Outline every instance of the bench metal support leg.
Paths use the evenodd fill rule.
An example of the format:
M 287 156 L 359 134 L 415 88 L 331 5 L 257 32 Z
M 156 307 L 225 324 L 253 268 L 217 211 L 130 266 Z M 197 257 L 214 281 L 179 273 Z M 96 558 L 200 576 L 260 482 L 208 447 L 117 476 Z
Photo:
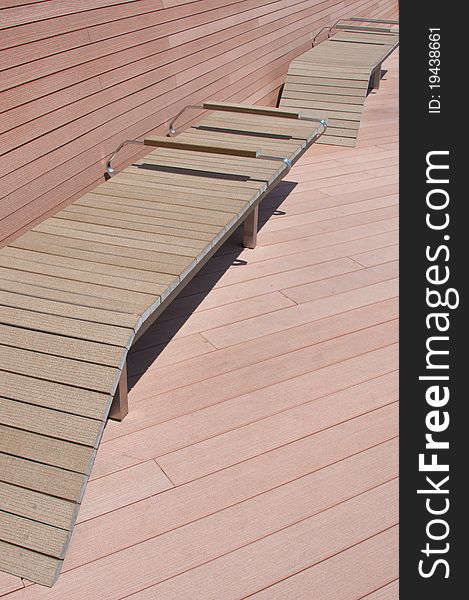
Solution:
M 127 376 L 127 362 L 125 362 L 121 374 L 118 386 L 110 409 L 109 418 L 118 421 L 122 421 L 128 413 L 128 399 Z
M 244 247 L 252 249 L 256 248 L 257 241 L 258 219 L 258 204 L 247 216 L 244 221 L 244 238 L 243 243 Z
M 372 74 L 371 79 L 371 85 L 372 89 L 377 90 L 378 90 L 380 86 L 381 76 L 381 64 L 375 68 L 375 69 Z

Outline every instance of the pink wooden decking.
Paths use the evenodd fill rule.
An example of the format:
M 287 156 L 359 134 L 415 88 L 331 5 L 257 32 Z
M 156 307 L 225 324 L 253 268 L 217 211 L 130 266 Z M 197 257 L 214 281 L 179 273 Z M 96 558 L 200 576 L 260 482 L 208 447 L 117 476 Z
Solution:
M 356 148 L 313 147 L 262 206 L 263 225 L 257 250 L 240 250 L 237 239 L 227 244 L 139 342 L 132 355 L 130 413 L 122 424 L 109 422 L 60 579 L 51 590 L 0 573 L 0 595 L 10 600 L 119 600 L 234 600 L 248 597 L 257 600 L 397 600 L 397 301 L 398 57 L 396 52 L 384 65 L 388 72 L 378 92 L 368 97 Z

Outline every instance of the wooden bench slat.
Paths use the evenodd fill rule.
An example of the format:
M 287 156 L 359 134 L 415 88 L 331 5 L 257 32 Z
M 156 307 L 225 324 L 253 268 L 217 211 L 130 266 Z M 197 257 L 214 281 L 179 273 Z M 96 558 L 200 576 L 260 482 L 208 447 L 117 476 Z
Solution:
M 112 389 L 117 382 L 118 368 L 83 362 L 45 354 L 0 345 L 0 354 L 1 376 L 5 378 L 5 372 L 10 372 L 92 390 L 100 392 L 106 392 Z
M 307 88 L 318 86 L 319 87 L 328 86 L 335 89 L 336 87 L 345 88 L 352 90 L 358 90 L 359 93 L 367 88 L 367 82 L 365 81 L 335 78 L 329 77 L 325 73 L 325 76 L 311 76 L 305 77 L 292 75 L 288 74 L 286 78 L 285 86 L 296 85 Z M 351 93 L 348 90 L 347 93 Z
M 187 258 L 194 258 L 198 256 L 200 251 L 186 246 L 182 247 L 177 245 L 158 241 L 151 241 L 134 238 L 118 237 L 92 231 L 80 231 L 76 229 L 72 229 L 60 228 L 48 225 L 46 220 L 41 228 L 40 232 L 47 233 L 64 238 L 69 245 L 73 247 L 74 240 L 81 244 L 84 242 L 97 242 L 103 244 L 112 251 L 121 252 L 123 247 L 124 251 L 147 250 L 156 253 L 161 252 Z M 131 302 L 126 302 L 129 306 Z
M 319 114 L 323 115 L 325 119 L 327 114 L 327 118 L 331 120 L 335 119 L 339 119 L 346 120 L 352 122 L 359 123 L 361 118 L 361 114 L 359 113 L 347 112 L 335 110 L 313 109 L 304 109 L 304 113 Z M 289 100 L 286 99 L 284 104 L 288 104 Z
M 31 231 L 27 234 L 15 240 L 9 247 L 21 248 L 56 253 L 65 256 L 73 256 L 82 257 L 86 260 L 94 261 L 99 259 L 103 263 L 127 265 L 127 259 L 132 264 L 139 264 L 138 269 L 153 270 L 150 266 L 156 263 L 160 265 L 158 269 L 162 272 L 170 274 L 177 274 L 191 263 L 192 259 L 188 257 L 162 252 L 140 250 L 121 246 L 116 247 L 111 244 L 90 241 L 46 234 Z M 165 266 L 170 270 L 164 270 Z
M 73 502 L 80 502 L 85 482 L 82 474 L 75 472 L 44 464 L 33 462 L 27 459 L 0 453 L 0 471 L 4 482 L 31 490 L 48 494 L 54 497 L 67 500 Z
M 362 22 L 379 23 L 392 24 L 399 25 L 399 20 L 379 19 L 380 18 L 358 17 L 348 17 L 347 20 L 351 21 Z
M 198 131 L 205 131 L 210 128 L 216 128 L 228 132 L 237 132 L 242 135 L 247 134 L 258 135 L 263 145 L 264 140 L 270 141 L 283 140 L 307 140 L 309 136 L 307 132 L 293 132 L 285 128 L 278 128 L 273 131 L 269 131 L 269 126 L 261 124 L 252 124 L 248 122 L 239 122 L 227 121 L 215 114 L 215 115 L 204 120 L 192 128 Z M 253 173 L 253 177 L 260 177 L 265 176 L 266 169 L 262 169 L 261 163 L 257 171 Z
M 131 304 L 115 298 L 103 298 L 55 288 L 45 287 L 43 281 L 26 281 L 24 277 L 22 281 L 11 279 L 3 279 L 0 275 L 0 291 L 26 295 L 26 299 L 35 298 L 48 301 L 60 302 L 71 305 L 70 313 L 73 312 L 74 307 L 85 310 L 97 310 L 100 315 L 107 311 L 115 310 L 117 318 L 124 317 L 127 323 L 128 315 L 137 315 L 137 320 L 139 317 L 139 311 L 135 304 Z M 132 321 L 127 326 L 133 325 L 136 321 Z M 101 319 L 97 318 L 94 322 L 100 322 Z M 32 310 L 37 313 L 33 306 Z M 38 312 L 48 312 L 42 310 Z
M 41 319 L 41 314 L 60 316 L 81 321 L 86 321 L 99 324 L 112 325 L 130 328 L 140 319 L 138 315 L 117 313 L 112 311 L 101 310 L 72 304 L 55 300 L 48 300 L 32 295 L 24 295 L 22 292 L 16 293 L 12 291 L 0 290 L 0 306 L 29 310 L 38 313 L 37 318 Z M 28 293 L 33 294 L 35 289 L 30 288 Z M 44 288 L 34 288 L 40 290 Z
M 299 65 L 289 70 L 289 74 L 294 76 L 313 77 L 320 77 L 324 75 L 328 78 L 342 79 L 346 79 L 350 81 L 363 81 L 367 82 L 369 80 L 369 76 L 364 72 L 349 72 L 342 67 L 328 68 L 326 67 L 322 68 L 317 64 L 313 68 L 309 69 L 308 65 L 303 66 Z
M 64 551 L 68 537 L 68 531 L 49 525 L 37 522 L 23 517 L 0 511 L 0 541 L 13 544 L 43 554 L 57 558 L 63 558 Z
M 35 378 L 11 372 L 0 371 L 0 383 L 3 397 L 42 407 L 49 408 L 92 419 L 101 419 L 103 414 L 107 413 L 112 399 L 109 393 L 102 393 L 67 385 Z
M 250 158 L 224 155 L 213 153 L 201 153 L 173 148 L 156 148 L 146 155 L 146 157 L 155 157 L 168 160 L 172 167 L 179 169 L 183 168 L 186 163 L 195 164 L 203 164 L 209 166 L 216 166 L 221 169 L 225 169 L 220 173 L 225 173 L 227 169 L 230 175 L 246 175 L 250 173 L 255 173 L 260 170 L 270 172 L 272 164 L 258 158 L 254 159 Z M 255 134 L 247 134 L 246 137 L 254 142 L 256 138 Z M 212 112 L 207 118 L 225 113 Z M 230 114 L 230 119 L 225 118 L 225 122 L 231 122 L 234 116 Z M 233 115 L 242 118 L 247 118 L 247 115 Z M 197 126 L 205 120 L 205 119 L 193 125 Z M 263 117 L 257 117 L 258 120 Z
M 73 205 L 76 206 L 84 205 L 93 206 L 104 206 L 108 203 L 114 203 L 118 202 L 130 206 L 137 206 L 148 209 L 153 215 L 160 211 L 168 211 L 173 213 L 176 219 L 178 214 L 186 215 L 190 208 L 193 215 L 205 215 L 209 217 L 216 212 L 219 216 L 226 213 L 235 214 L 245 205 L 246 201 L 210 195 L 201 195 L 189 197 L 182 191 L 172 191 L 162 190 L 154 193 L 151 186 L 131 183 L 127 181 L 120 181 L 116 186 L 107 189 L 108 194 L 94 193 L 88 194 Z
M 38 331 L 34 331 L 17 326 L 12 326 L 0 324 L 0 341 L 2 345 L 31 350 L 73 359 L 86 361 L 108 366 L 119 365 L 122 357 L 122 347 L 109 344 L 90 341 L 67 336 L 64 332 L 61 336 Z M 40 320 L 40 315 L 37 315 L 36 319 Z
M 149 295 L 161 293 L 162 289 L 170 284 L 174 281 L 174 277 L 168 275 L 162 276 L 161 281 L 148 281 L 133 279 L 116 274 L 109 274 L 74 268 L 70 265 L 55 265 L 52 261 L 48 262 L 34 260 L 23 259 L 10 256 L 4 258 L 0 255 L 0 268 L 7 268 L 32 273 L 37 273 L 75 282 L 81 282 L 89 284 L 95 284 L 108 287 L 138 292 Z
M 169 172 L 130 166 L 122 171 L 116 178 L 128 174 L 136 175 L 143 180 L 150 179 L 155 182 L 161 182 L 166 183 L 173 182 L 175 185 L 201 191 L 210 190 L 226 190 L 237 194 L 242 190 L 248 194 L 259 189 L 259 183 L 251 180 L 245 181 L 241 181 L 234 179 L 226 179 L 206 176 Z M 208 143 L 213 143 L 214 140 L 221 141 L 216 138 L 210 139 L 210 136 L 197 135 L 196 130 L 189 130 L 179 135 L 188 141 L 205 138 Z M 239 145 L 245 145 L 249 148 L 250 143 L 242 138 Z
M 98 273 L 120 277 L 137 281 L 144 281 L 150 283 L 157 283 L 169 285 L 174 281 L 175 276 L 167 273 L 160 273 L 156 268 L 146 269 L 140 269 L 137 261 L 133 261 L 132 266 L 118 265 L 113 265 L 112 262 L 108 262 L 107 255 L 93 255 L 93 260 L 87 260 L 82 257 L 78 257 L 70 252 L 69 256 L 59 255 L 49 251 L 51 247 L 46 247 L 43 252 L 36 250 L 8 247 L 4 251 L 5 256 L 10 256 L 14 258 L 36 262 L 46 263 L 54 266 L 74 268 L 88 272 Z
M 91 232 L 102 234 L 111 238 L 116 238 L 144 240 L 170 244 L 179 246 L 183 249 L 194 250 L 201 250 L 207 245 L 207 241 L 180 237 L 169 233 L 158 233 L 146 232 L 120 227 L 115 227 L 90 223 L 81 223 L 68 219 L 60 219 L 52 218 L 47 221 L 50 225 L 45 224 L 38 226 L 37 230 L 44 231 L 50 231 L 50 228 L 55 228 L 56 231 L 72 229 L 76 231 Z
M 287 81 L 284 87 L 284 96 L 289 92 L 297 93 L 301 92 L 306 93 L 321 94 L 337 96 L 352 96 L 362 98 L 366 93 L 366 86 L 356 87 L 333 86 L 313 84 L 308 82 L 307 84 L 293 83 Z
M 328 109 L 332 110 L 353 113 L 357 114 L 361 114 L 363 107 L 359 105 L 346 104 L 334 102 L 322 102 L 319 100 L 299 100 L 287 98 L 284 100 L 290 105 L 295 106 L 301 103 L 306 109 L 313 110 L 324 110 L 328 115 Z
M 51 438 L 28 432 L 0 425 L 0 452 L 21 458 L 72 471 L 84 475 L 89 474 L 94 456 L 94 449 L 89 447 Z
M 213 158 L 210 162 L 201 160 L 199 157 L 204 155 L 188 156 L 176 159 L 153 152 L 136 163 L 140 165 L 153 165 L 155 169 L 164 171 L 174 169 L 176 160 L 178 163 L 178 169 L 190 172 L 195 175 L 200 173 L 203 177 L 207 173 L 210 177 L 219 175 L 222 178 L 233 178 L 237 177 L 241 180 L 263 180 L 267 183 L 271 177 L 271 170 L 263 168 L 263 161 L 259 160 L 257 168 L 245 168 L 227 165 Z M 199 131 L 199 126 L 193 128 L 195 131 Z
M 317 100 L 322 102 L 326 102 L 347 104 L 356 105 L 361 107 L 363 104 L 363 96 L 348 95 L 328 94 L 322 90 L 314 92 L 306 91 L 289 90 L 284 91 L 284 97 L 289 99 L 308 100 L 313 101 Z
M 163 207 L 158 208 L 147 203 L 148 208 L 145 215 L 150 218 L 143 221 L 153 225 L 168 226 L 182 231 L 199 232 L 212 235 L 219 231 L 237 211 L 232 211 L 219 212 L 215 210 L 209 211 L 204 211 L 205 215 L 201 214 L 202 210 L 197 208 L 180 206 L 175 212 L 169 204 Z M 109 209 L 106 202 L 102 202 L 102 198 L 113 201 L 113 197 L 97 195 L 88 199 L 85 204 L 74 204 L 62 213 L 68 218 L 70 213 L 77 212 L 99 215 L 105 215 L 109 218 L 113 218 L 113 211 Z M 134 216 L 130 213 L 124 216 L 119 215 L 114 218 L 129 222 L 142 223 L 142 217 Z M 127 205 L 131 208 L 133 203 L 131 199 L 127 197 Z
M 245 186 L 241 187 L 228 186 L 223 183 L 206 182 L 213 185 L 207 185 L 203 188 L 199 187 L 193 187 L 191 179 L 183 178 L 158 178 L 158 186 L 153 185 L 158 175 L 147 170 L 131 168 L 127 168 L 113 178 L 113 182 L 122 185 L 131 185 L 146 190 L 150 189 L 158 196 L 163 195 L 168 198 L 173 194 L 177 197 L 184 197 L 189 194 L 199 201 L 201 197 L 221 198 L 241 200 L 247 200 L 252 197 L 252 190 Z M 100 193 L 99 187 L 93 193 Z
M 199 126 L 211 121 L 218 120 L 223 122 L 228 126 L 234 129 L 243 129 L 251 132 L 255 136 L 259 127 L 261 132 L 274 136 L 276 133 L 283 134 L 287 134 L 293 137 L 306 140 L 311 138 L 317 131 L 319 123 L 305 120 L 295 121 L 287 119 L 276 119 L 272 123 L 272 118 L 263 116 L 253 116 L 248 114 L 240 113 L 227 114 L 219 111 L 214 111 L 195 125 Z
M 14 573 L 20 571 L 26 579 L 51 587 L 57 578 L 62 566 L 62 561 L 58 559 L 51 557 L 10 544 L 0 541 L 0 569 L 10 573 Z
M 262 139 L 262 153 L 268 155 L 272 155 L 280 157 L 284 157 L 293 160 L 297 156 L 304 145 L 294 141 L 286 140 L 282 142 Z M 206 131 L 190 129 L 179 136 L 187 140 L 203 139 L 208 143 L 216 143 L 222 139 L 225 134 L 204 130 Z M 246 136 L 239 134 L 231 134 L 235 142 L 248 148 L 253 143 L 245 140 Z
M 69 529 L 72 524 L 78 509 L 77 503 L 51 496 L 51 495 L 30 490 L 6 483 L 0 481 L 0 505 L 4 511 L 63 529 Z
M 129 327 L 119 327 L 112 325 L 72 319 L 62 316 L 44 314 L 40 314 L 32 310 L 3 306 L 0 315 L 0 322 L 4 324 L 42 332 L 63 335 L 67 337 L 75 337 L 78 339 L 110 344 L 123 348 L 130 347 L 133 338 L 134 330 Z
M 104 286 L 63 278 L 36 273 L 0 267 L 0 279 L 5 280 L 9 280 L 22 283 L 29 283 L 53 289 L 86 295 L 103 299 L 115 299 L 115 287 Z M 150 300 L 150 294 L 135 292 L 128 290 L 123 290 L 121 296 L 123 302 L 134 306 L 133 312 L 138 312 L 146 306 Z M 0 288 L 2 287 L 2 283 L 0 283 Z
M 183 240 L 210 242 L 216 232 L 207 231 L 207 229 L 220 229 L 206 224 L 200 224 L 200 228 L 197 228 L 197 224 L 188 220 L 186 221 L 177 221 L 169 219 L 163 219 L 156 217 L 150 217 L 144 222 L 138 219 L 132 219 L 130 214 L 128 219 L 121 218 L 120 216 L 113 216 L 111 212 L 105 210 L 94 209 L 100 212 L 92 212 L 93 209 L 87 207 L 83 209 L 72 209 L 55 216 L 56 221 L 53 222 L 61 225 L 63 220 L 69 227 L 71 221 L 83 224 L 100 225 L 111 228 L 117 228 L 123 231 L 140 232 L 165 236 L 176 237 Z
M 353 31 L 364 32 L 368 31 L 372 32 L 381 33 L 391 33 L 394 31 L 390 28 L 376 27 L 369 27 L 364 25 L 362 26 L 358 25 L 344 24 L 337 24 L 334 28 L 340 29 L 344 29 Z
M 102 433 L 104 425 L 101 419 L 93 419 L 36 406 L 0 397 L 0 423 L 16 428 L 51 437 L 57 437 L 67 441 L 90 446 L 95 446 Z

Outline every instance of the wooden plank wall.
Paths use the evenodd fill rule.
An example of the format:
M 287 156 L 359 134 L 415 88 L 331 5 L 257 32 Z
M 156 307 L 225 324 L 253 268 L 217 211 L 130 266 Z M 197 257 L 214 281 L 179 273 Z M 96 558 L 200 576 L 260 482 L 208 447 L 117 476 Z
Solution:
M 209 99 L 239 101 L 274 105 L 290 61 L 311 46 L 312 37 L 323 27 L 346 15 L 397 17 L 399 0 L 0 0 L 0 246 L 7 242 L 103 180 L 105 157 L 123 140 L 166 131 L 168 120 L 185 105 Z M 125 164 L 137 156 L 134 147 L 121 158 Z M 198 117 L 194 112 L 187 114 L 187 119 Z

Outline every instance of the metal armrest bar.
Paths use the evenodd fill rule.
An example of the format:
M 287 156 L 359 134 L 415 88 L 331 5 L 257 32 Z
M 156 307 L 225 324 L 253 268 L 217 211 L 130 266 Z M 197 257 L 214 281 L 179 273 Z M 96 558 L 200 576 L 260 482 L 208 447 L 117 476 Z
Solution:
M 126 140 L 121 143 L 111 155 L 109 159 L 106 164 L 106 172 L 107 172 L 109 176 L 111 176 L 116 173 L 115 169 L 112 166 L 112 161 L 121 149 L 125 146 L 129 144 L 141 145 L 145 145 L 143 141 L 133 140 Z
M 134 140 L 126 140 L 120 144 L 112 154 L 106 164 L 106 170 L 109 176 L 113 176 L 116 172 L 111 163 L 117 154 L 125 145 L 130 144 L 147 145 L 155 147 L 162 147 L 186 150 L 190 151 L 220 154 L 238 156 L 242 156 L 248 158 L 258 158 L 262 160 L 282 161 L 290 171 L 292 164 L 289 158 L 283 157 L 264 155 L 260 149 L 256 150 L 250 150 L 243 148 L 231 148 L 228 146 L 213 146 L 209 144 L 197 144 L 185 142 L 179 142 L 175 139 L 159 136 L 153 136 L 142 141 Z M 320 127 L 318 127 L 314 136 L 315 140 L 320 138 L 326 130 L 328 125 L 327 119 L 298 115 L 298 119 L 318 123 Z
M 342 18 L 338 20 L 331 26 L 326 26 L 321 29 L 316 35 L 313 39 L 312 46 L 315 47 L 317 38 L 325 31 L 328 31 L 327 37 L 329 38 L 331 34 L 333 29 L 337 28 L 340 23 L 349 21 L 360 22 L 364 22 L 395 25 L 399 25 L 399 21 L 391 20 L 365 18 L 365 17 L 351 17 L 347 18 Z M 351 25 L 350 24 L 349 28 L 355 28 L 362 31 L 387 32 L 393 33 L 398 31 L 392 29 L 363 27 Z
M 319 36 L 325 31 L 328 31 L 327 37 L 329 37 L 332 29 L 332 27 L 326 26 L 321 29 L 318 32 L 313 39 L 312 44 L 313 48 L 316 44 L 316 41 Z
M 177 114 L 172 120 L 169 126 L 169 135 L 171 136 L 175 135 L 177 131 L 175 125 L 176 121 L 180 118 L 185 111 L 189 109 L 199 109 L 204 110 L 204 106 L 200 105 L 187 105 L 181 110 Z

